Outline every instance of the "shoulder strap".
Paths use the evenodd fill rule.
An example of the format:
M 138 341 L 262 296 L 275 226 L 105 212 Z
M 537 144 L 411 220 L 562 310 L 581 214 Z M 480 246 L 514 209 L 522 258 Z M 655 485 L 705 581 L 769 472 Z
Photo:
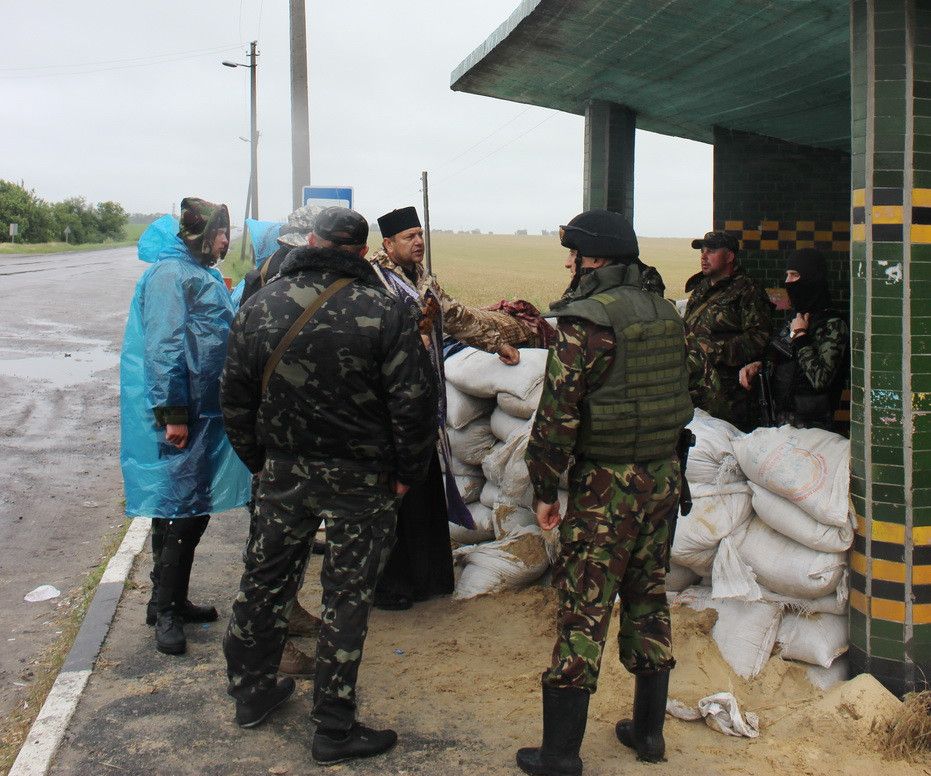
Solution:
M 261 386 L 261 394 L 264 395 L 271 377 L 287 349 L 306 324 L 310 320 L 329 298 L 353 282 L 354 278 L 344 277 L 332 283 L 312 301 L 295 321 L 283 337 L 269 358 L 264 367 Z
M 267 281 L 267 276 L 268 274 L 271 257 L 270 257 L 264 261 L 260 269 L 260 287 L 264 287 Z

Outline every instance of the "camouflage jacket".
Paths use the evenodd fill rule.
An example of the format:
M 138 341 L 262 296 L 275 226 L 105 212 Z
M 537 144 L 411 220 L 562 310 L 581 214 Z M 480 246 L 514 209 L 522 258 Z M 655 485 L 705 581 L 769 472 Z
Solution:
M 434 276 L 427 273 L 421 264 L 415 265 L 416 276 L 413 281 L 406 275 L 401 267 L 390 259 L 384 250 L 380 250 L 368 259 L 383 272 L 391 272 L 397 275 L 406 283 L 415 287 L 423 304 L 431 293 L 439 303 L 442 313 L 443 332 L 468 345 L 490 352 L 497 352 L 503 344 L 518 345 L 536 341 L 536 333 L 530 325 L 506 313 L 467 306 L 450 297 L 441 287 Z
M 302 247 L 291 252 L 277 277 L 244 303 L 233 323 L 221 386 L 222 411 L 228 435 L 238 455 L 254 473 L 262 468 L 265 457 L 327 462 L 349 469 L 391 473 L 406 484 L 424 478 L 436 439 L 437 385 L 431 365 L 407 306 L 387 293 L 367 261 L 338 250 Z M 356 280 L 327 302 L 302 329 L 272 375 L 265 395 L 260 395 L 263 366 L 283 336 L 313 297 L 336 280 L 348 276 Z

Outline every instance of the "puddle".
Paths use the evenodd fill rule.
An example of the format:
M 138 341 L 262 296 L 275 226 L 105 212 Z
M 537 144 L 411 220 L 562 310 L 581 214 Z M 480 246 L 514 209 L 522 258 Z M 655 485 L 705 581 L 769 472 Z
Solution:
M 72 386 L 92 381 L 95 374 L 116 366 L 119 362 L 119 354 L 100 346 L 73 352 L 69 357 L 65 357 L 65 351 L 50 354 L 7 359 L 0 359 L 0 376 L 32 381 L 42 381 L 59 388 Z M 118 378 L 115 374 L 108 382 L 115 383 Z

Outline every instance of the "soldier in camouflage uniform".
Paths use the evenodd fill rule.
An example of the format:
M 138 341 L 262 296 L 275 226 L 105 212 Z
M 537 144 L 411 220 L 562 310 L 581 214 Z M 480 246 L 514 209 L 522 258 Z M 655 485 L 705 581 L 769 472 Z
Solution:
M 713 415 L 726 420 L 747 432 L 753 425 L 750 397 L 739 385 L 738 374 L 742 366 L 761 358 L 771 332 L 771 305 L 764 291 L 734 260 L 739 244 L 736 238 L 723 232 L 708 232 L 704 237 L 692 241 L 692 247 L 701 250 L 701 271 L 687 280 L 686 291 L 691 292 L 684 317 L 687 331 L 706 352 L 711 360 L 720 380 L 720 393 L 698 405 Z
M 222 383 L 222 409 L 231 443 L 252 472 L 261 472 L 256 495 L 257 529 L 248 547 L 245 570 L 224 641 L 230 693 L 236 700 L 236 721 L 245 728 L 259 724 L 294 691 L 293 679 L 276 680 L 276 671 L 287 635 L 289 613 L 319 522 L 325 520 L 327 545 L 321 576 L 323 622 L 318 639 L 312 720 L 318 725 L 311 748 L 314 761 L 324 764 L 380 753 L 396 743 L 394 731 L 374 731 L 355 722 L 355 686 L 375 583 L 391 548 L 399 496 L 424 477 L 436 439 L 436 385 L 409 308 L 386 293 L 365 259 L 368 224 L 362 216 L 344 208 L 330 208 L 319 214 L 308 247 L 290 253 L 277 277 L 247 301 L 234 320 Z M 272 372 L 266 365 L 291 325 L 323 293 L 334 293 L 301 329 Z
M 825 256 L 815 249 L 802 249 L 791 253 L 786 262 L 786 288 L 795 315 L 772 340 L 766 352 L 765 361 L 752 362 L 740 370 L 739 380 L 742 387 L 748 391 L 763 368 L 767 370 L 772 388 L 772 421 L 777 425 L 789 424 L 801 428 L 815 427 L 835 431 L 834 413 L 838 407 L 847 372 L 848 360 L 849 332 L 846 322 L 830 309 L 830 297 Z
M 544 531 L 559 526 L 561 546 L 553 577 L 558 596 L 557 635 L 551 666 L 543 675 L 543 747 L 518 750 L 517 764 L 529 774 L 581 774 L 579 751 L 585 730 L 589 698 L 596 688 L 614 597 L 621 598 L 620 657 L 625 667 L 637 676 L 633 720 L 618 723 L 618 738 L 645 760 L 663 759 L 662 729 L 669 673 L 675 664 L 671 648 L 671 625 L 665 594 L 665 571 L 669 550 L 669 520 L 677 508 L 682 473 L 675 449 L 682 428 L 692 418 L 685 337 L 682 321 L 672 304 L 653 293 L 644 291 L 635 233 L 625 217 L 606 211 L 589 211 L 574 218 L 562 231 L 561 243 L 581 256 L 577 289 L 550 307 L 558 318 L 557 343 L 550 349 L 543 392 L 525 455 L 537 504 L 537 522 Z M 572 457 L 567 514 L 561 519 L 557 497 L 557 481 Z

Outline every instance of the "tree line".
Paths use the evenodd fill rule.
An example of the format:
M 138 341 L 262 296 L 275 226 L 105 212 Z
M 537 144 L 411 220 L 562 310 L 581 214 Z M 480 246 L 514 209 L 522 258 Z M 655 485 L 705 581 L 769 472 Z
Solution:
M 0 179 L 0 242 L 8 242 L 12 239 L 9 234 L 9 224 L 14 223 L 19 226 L 15 242 L 34 243 L 65 241 L 73 243 L 98 243 L 110 240 L 118 241 L 124 239 L 124 228 L 127 222 L 127 213 L 119 203 L 109 201 L 91 205 L 82 197 L 72 197 L 60 202 L 50 203 L 37 196 L 34 190 L 27 190 L 24 186 Z

